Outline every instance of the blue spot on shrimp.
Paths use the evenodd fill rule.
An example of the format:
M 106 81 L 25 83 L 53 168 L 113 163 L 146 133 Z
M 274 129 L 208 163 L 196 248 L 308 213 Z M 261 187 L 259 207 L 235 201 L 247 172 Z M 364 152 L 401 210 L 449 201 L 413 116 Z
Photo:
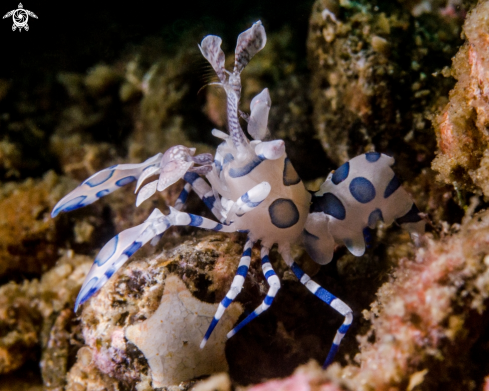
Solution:
M 99 253 L 83 284 L 76 302 L 76 307 L 86 304 L 127 260 L 150 241 L 159 240 L 171 226 L 187 226 L 225 233 L 241 232 L 246 234 L 246 241 L 229 290 L 221 302 L 200 345 L 203 349 L 223 313 L 235 299 L 242 288 L 249 271 L 253 246 L 259 247 L 262 261 L 261 269 L 269 289 L 261 304 L 227 334 L 229 338 L 271 307 L 282 284 L 269 259 L 269 252 L 275 245 L 286 264 L 304 287 L 326 306 L 330 307 L 342 316 L 343 320 L 325 357 L 324 368 L 331 364 L 340 348 L 340 343 L 353 322 L 353 312 L 347 304 L 317 283 L 296 263 L 292 253 L 291 244 L 302 245 L 313 261 L 321 265 L 331 262 L 336 245 L 344 245 L 356 256 L 362 256 L 370 239 L 369 231 L 379 221 L 389 224 L 396 221 L 411 233 L 418 235 L 424 233 L 424 223 L 410 196 L 402 187 L 391 167 L 393 159 L 379 152 L 371 152 L 355 157 L 341 166 L 329 176 L 316 193 L 308 191 L 289 159 L 282 140 L 270 140 L 268 121 L 271 101 L 268 89 L 264 89 L 251 101 L 247 127 L 243 129 L 240 122 L 241 74 L 249 63 L 266 45 L 267 38 L 263 24 L 259 20 L 238 37 L 235 54 L 235 63 L 232 71 L 226 70 L 220 38 L 213 35 L 205 36 L 198 48 L 215 71 L 219 82 L 214 83 L 225 91 L 226 99 L 227 125 L 228 133 L 213 129 L 212 134 L 222 140 L 216 151 L 214 160 L 205 154 L 194 156 L 195 148 L 177 145 L 138 164 L 118 164 L 95 174 L 59 201 L 53 210 L 52 216 L 88 205 L 123 186 L 136 182 L 136 206 L 182 179 L 187 183 L 174 206 L 167 215 L 156 208 L 141 225 L 122 231 L 107 243 Z M 213 219 L 185 212 L 181 210 L 192 190 L 213 214 Z M 146 179 L 156 175 L 158 179 L 148 183 Z

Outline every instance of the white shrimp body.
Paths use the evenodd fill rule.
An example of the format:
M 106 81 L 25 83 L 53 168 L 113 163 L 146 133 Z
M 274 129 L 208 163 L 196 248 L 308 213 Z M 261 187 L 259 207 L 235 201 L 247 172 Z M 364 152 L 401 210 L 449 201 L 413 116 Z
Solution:
M 220 174 L 220 166 L 215 166 L 212 172 L 206 176 L 213 188 L 218 189 L 220 195 L 235 202 L 248 190 L 265 181 L 271 186 L 270 194 L 257 207 L 241 216 L 227 216 L 230 221 L 234 219 L 237 230 L 248 232 L 249 238 L 254 242 L 261 240 L 261 245 L 270 248 L 276 243 L 280 247 L 286 244 L 297 242 L 300 238 L 309 211 L 311 196 L 303 184 L 285 153 L 276 160 L 261 160 L 253 151 L 246 160 L 239 161 L 235 159 L 223 164 Z M 254 166 L 246 175 L 236 176 L 240 168 Z
M 332 362 L 341 341 L 353 319 L 352 311 L 346 304 L 313 281 L 294 261 L 290 251 L 290 244 L 301 241 L 311 258 L 320 265 L 330 262 L 336 245 L 343 244 L 356 256 L 363 255 L 369 236 L 369 230 L 379 221 L 389 224 L 395 221 L 406 228 L 415 236 L 424 232 L 424 224 L 415 205 L 391 169 L 394 159 L 378 152 L 371 152 L 358 156 L 341 166 L 329 176 L 317 192 L 309 193 L 288 158 L 283 140 L 269 140 L 268 119 L 271 101 L 267 88 L 251 100 L 250 115 L 238 111 L 241 89 L 240 74 L 253 56 L 265 46 L 266 36 L 264 28 L 259 20 L 249 29 L 239 35 L 235 53 L 235 65 L 232 73 L 225 69 L 220 37 L 209 35 L 203 39 L 199 49 L 215 71 L 220 81 L 217 85 L 223 88 L 227 96 L 227 117 L 229 134 L 214 129 L 211 134 L 223 140 L 214 157 L 208 153 L 193 156 L 196 149 L 178 145 L 139 164 L 123 164 L 110 167 L 93 175 L 59 201 L 53 210 L 52 216 L 85 206 L 127 184 L 136 181 L 137 206 L 153 195 L 183 178 L 187 183 L 174 206 L 166 216 L 156 208 L 142 224 L 119 233 L 102 248 L 85 280 L 75 303 L 75 310 L 99 290 L 105 283 L 137 250 L 150 241 L 154 244 L 170 226 L 192 226 L 223 232 L 247 232 L 247 238 L 237 271 L 226 297 L 222 300 L 201 344 L 202 349 L 225 310 L 241 291 L 251 260 L 251 248 L 258 243 L 261 248 L 262 270 L 269 287 L 267 294 L 260 306 L 228 333 L 228 338 L 270 307 L 281 285 L 267 256 L 273 245 L 278 244 L 278 251 L 302 284 L 317 297 L 345 317 L 343 323 L 337 332 L 324 365 L 328 365 Z M 219 221 L 180 211 L 191 189 L 195 191 Z M 247 133 L 253 140 L 249 140 L 240 126 L 240 117 L 247 121 Z M 146 184 L 146 180 L 158 174 L 158 179 Z

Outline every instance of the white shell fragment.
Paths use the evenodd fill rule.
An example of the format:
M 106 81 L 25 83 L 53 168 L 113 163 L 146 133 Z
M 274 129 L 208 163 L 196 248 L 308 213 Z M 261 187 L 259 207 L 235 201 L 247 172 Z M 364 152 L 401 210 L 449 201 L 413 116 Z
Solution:
M 200 376 L 228 370 L 224 351 L 227 333 L 233 326 L 243 311 L 241 306 L 236 303 L 230 305 L 204 349 L 200 349 L 199 345 L 219 305 L 206 303 L 194 298 L 180 278 L 176 276 L 169 276 L 166 280 L 161 303 L 156 312 L 144 322 L 128 327 L 125 334 L 126 338 L 137 346 L 143 353 L 149 364 L 154 388 L 168 387 Z

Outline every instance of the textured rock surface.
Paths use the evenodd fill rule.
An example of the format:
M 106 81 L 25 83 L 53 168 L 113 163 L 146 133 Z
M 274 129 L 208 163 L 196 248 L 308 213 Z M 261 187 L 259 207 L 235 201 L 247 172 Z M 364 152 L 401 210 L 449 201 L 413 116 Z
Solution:
M 463 11 L 460 4 L 457 10 L 461 13 L 444 14 L 441 2 L 422 2 L 429 6 L 420 15 L 414 10 L 414 2 L 354 1 L 319 0 L 313 5 L 308 41 L 308 58 L 312 73 L 311 77 L 312 99 L 314 107 L 313 120 L 317 135 L 328 155 L 338 166 L 357 155 L 373 149 L 395 156 L 403 175 L 412 176 L 415 168 L 427 166 L 432 158 L 435 146 L 429 118 L 454 84 L 439 74 L 449 63 L 461 42 L 459 37 Z
M 90 347 L 93 362 L 99 371 L 114 378 L 127 387 L 132 387 L 144 381 L 143 376 L 151 376 L 156 387 L 174 385 L 191 378 L 189 368 L 195 365 L 194 376 L 209 374 L 212 366 L 218 371 L 228 368 L 224 360 L 224 347 L 225 335 L 241 312 L 238 305 L 231 310 L 229 318 L 225 319 L 216 337 L 220 337 L 220 341 L 210 341 L 210 349 L 198 352 L 193 361 L 190 357 L 184 362 L 178 358 L 181 352 L 174 347 L 181 343 L 187 346 L 182 350 L 190 354 L 198 346 L 207 326 L 195 324 L 196 330 L 186 326 L 193 316 L 187 312 L 200 312 L 204 317 L 213 316 L 216 306 L 201 301 L 193 297 L 181 280 L 201 298 L 212 302 L 225 295 L 238 263 L 240 247 L 227 237 L 215 234 L 199 241 L 191 241 L 152 257 L 132 262 L 111 278 L 98 294 L 85 305 L 81 317 L 85 343 Z M 154 355 L 169 356 L 175 360 L 165 364 Z M 224 274 L 216 270 L 221 265 L 226 265 L 228 271 Z M 155 331 L 155 322 L 162 324 L 163 329 Z M 166 333 L 176 337 L 165 342 Z M 160 346 L 157 352 L 150 352 L 152 346 Z M 167 307 L 176 300 L 181 304 Z M 169 372 L 162 372 L 163 367 L 169 367 Z M 144 328 L 154 330 L 145 333 Z M 214 357 L 206 358 L 211 352 Z M 170 286 L 166 287 L 168 277 Z
M 445 389 L 472 388 L 479 375 L 478 358 L 485 351 L 480 345 L 486 338 L 483 326 L 487 320 L 485 309 L 487 303 L 489 278 L 488 260 L 489 246 L 487 226 L 489 214 L 484 211 L 465 222 L 458 233 L 436 241 L 428 240 L 427 244 L 417 252 L 413 260 L 403 260 L 393 274 L 393 280 L 383 285 L 378 292 L 378 301 L 372 305 L 370 312 L 363 313 L 372 321 L 371 330 L 361 340 L 360 354 L 355 359 L 360 365 L 359 369 L 353 367 L 345 368 L 343 373 L 354 380 L 350 388 L 355 389 L 361 384 L 367 384 L 376 390 L 387 389 L 393 386 L 402 388 L 417 376 L 425 388 L 441 387 Z M 480 362 L 482 368 L 488 364 Z M 478 345 L 475 351 L 471 348 Z
M 376 390 L 424 389 L 428 390 L 441 389 L 451 390 L 474 389 L 483 384 L 489 365 L 486 358 L 488 334 L 485 326 L 489 320 L 486 309 L 489 293 L 489 212 L 485 211 L 472 217 L 468 216 L 457 232 L 435 240 L 427 238 L 426 243 L 416 253 L 414 258 L 401 260 L 398 267 L 394 269 L 391 279 L 378 290 L 377 299 L 363 315 L 371 322 L 370 330 L 359 338 L 360 350 L 351 363 L 344 367 L 334 364 L 324 372 L 313 366 L 304 367 L 288 379 L 251 387 L 253 391 L 269 390 L 316 389 Z
M 447 183 L 451 183 L 461 189 L 472 191 L 481 191 L 487 197 L 489 193 L 489 156 L 487 150 L 489 143 L 489 48 L 487 44 L 489 37 L 489 2 L 483 1 L 467 15 L 463 30 L 466 41 L 454 58 L 450 74 L 458 81 L 450 94 L 450 99 L 435 121 L 435 128 L 439 149 L 437 157 L 433 162 L 433 169 L 439 172 L 439 179 Z
M 41 280 L 26 281 L 21 284 L 11 282 L 0 287 L 0 374 L 9 373 L 23 365 L 26 361 L 36 357 L 39 345 L 42 347 L 41 370 L 46 387 L 63 387 L 70 354 L 80 336 L 76 324 L 72 323 L 75 316 L 71 310 L 77 293 L 91 264 L 91 259 L 84 256 L 75 256 L 68 254 L 60 259 L 55 267 L 43 275 Z
M 205 375 L 228 370 L 227 364 L 224 353 L 227 332 L 232 328 L 243 311 L 238 303 L 232 303 L 220 321 L 204 349 L 200 349 L 200 344 L 218 308 L 218 304 L 205 303 L 193 297 L 183 282 L 177 276 L 168 276 L 165 281 L 165 287 L 159 307 L 148 319 L 140 323 L 129 326 L 125 331 L 125 338 L 142 351 L 151 370 L 152 384 L 154 388 L 167 387 Z
M 35 275 L 39 275 L 53 265 L 58 256 L 57 252 L 60 242 L 59 233 L 61 225 L 50 218 L 50 211 L 57 201 L 58 196 L 62 195 L 68 188 L 66 180 L 57 176 L 54 172 L 48 172 L 41 181 L 29 179 L 19 184 L 12 182 L 6 184 L 2 189 L 0 196 L 0 277 L 4 277 L 7 272 L 25 273 Z
M 117 380 L 110 377 L 100 372 L 93 362 L 91 349 L 87 347 L 83 347 L 77 351 L 77 362 L 72 367 L 67 375 L 67 382 L 65 390 L 70 391 L 77 391 L 88 390 L 93 391 L 104 390 L 115 391 L 120 389 Z

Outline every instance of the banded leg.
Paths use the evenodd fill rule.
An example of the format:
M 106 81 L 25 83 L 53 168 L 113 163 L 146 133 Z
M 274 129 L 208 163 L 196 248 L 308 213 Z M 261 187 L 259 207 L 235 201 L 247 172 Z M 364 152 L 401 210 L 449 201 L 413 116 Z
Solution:
M 221 207 L 220 202 L 216 200 L 211 188 L 204 179 L 199 176 L 196 172 L 188 172 L 184 175 L 183 179 L 187 182 L 182 190 L 175 203 L 174 208 L 179 211 L 181 211 L 192 189 L 194 190 L 216 217 L 222 222 L 224 219 L 219 211 Z M 151 244 L 156 245 L 164 234 L 161 234 L 152 239 Z
M 192 188 L 199 197 L 213 214 L 218 219 L 222 222 L 225 220 L 222 214 L 222 207 L 219 199 L 216 198 L 212 189 L 208 183 L 202 178 L 198 174 L 191 172 L 187 172 L 183 178 L 186 182 L 192 186 Z
M 263 247 L 261 249 L 262 271 L 269 285 L 269 289 L 265 298 L 261 305 L 258 307 L 240 323 L 232 330 L 226 335 L 229 339 L 233 336 L 242 328 L 247 324 L 269 308 L 271 305 L 277 293 L 281 286 L 280 281 L 278 277 L 275 273 L 269 259 L 269 248 Z
M 233 232 L 236 230 L 233 224 L 228 225 L 224 225 L 209 219 L 199 216 L 182 212 L 170 207 L 170 215 L 165 215 L 157 209 L 153 211 L 146 221 L 139 225 L 123 231 L 106 243 L 97 256 L 84 282 L 76 300 L 75 306 L 75 310 L 98 291 L 115 272 L 138 250 L 148 242 L 157 236 L 163 234 L 170 226 L 193 226 L 216 231 L 227 232 Z
M 250 265 L 251 257 L 251 251 L 254 243 L 248 238 L 244 247 L 244 251 L 240 260 L 237 271 L 230 288 L 225 297 L 220 303 L 212 321 L 200 345 L 201 350 L 205 346 L 214 329 L 221 318 L 226 309 L 233 301 L 241 290 Z
M 191 185 L 187 183 L 182 190 L 175 203 L 174 207 L 176 210 L 181 211 L 192 189 Z M 164 233 L 161 233 L 153 238 L 150 242 L 152 246 L 156 246 L 159 241 L 162 237 Z
M 181 211 L 185 203 L 186 202 L 192 188 L 191 184 L 187 183 L 186 183 L 175 203 L 174 207 L 176 210 Z
M 201 216 L 187 213 L 179 211 L 174 208 L 170 206 L 170 214 L 167 216 L 172 226 L 190 226 L 202 228 L 216 231 L 225 232 L 235 232 L 236 230 L 233 224 L 222 224 Z
M 253 187 L 236 200 L 227 213 L 226 222 L 230 222 L 235 217 L 241 217 L 246 213 L 252 210 L 262 203 L 266 198 L 269 194 L 271 190 L 271 185 L 267 182 L 262 182 L 257 185 Z
M 282 254 L 287 264 L 289 264 L 293 272 L 302 284 L 317 297 L 345 317 L 344 322 L 337 331 L 331 347 L 329 351 L 326 359 L 323 365 L 323 368 L 328 367 L 332 362 L 339 348 L 341 341 L 351 325 L 353 318 L 352 310 L 342 301 L 315 282 L 294 262 L 289 253 L 286 252 Z

